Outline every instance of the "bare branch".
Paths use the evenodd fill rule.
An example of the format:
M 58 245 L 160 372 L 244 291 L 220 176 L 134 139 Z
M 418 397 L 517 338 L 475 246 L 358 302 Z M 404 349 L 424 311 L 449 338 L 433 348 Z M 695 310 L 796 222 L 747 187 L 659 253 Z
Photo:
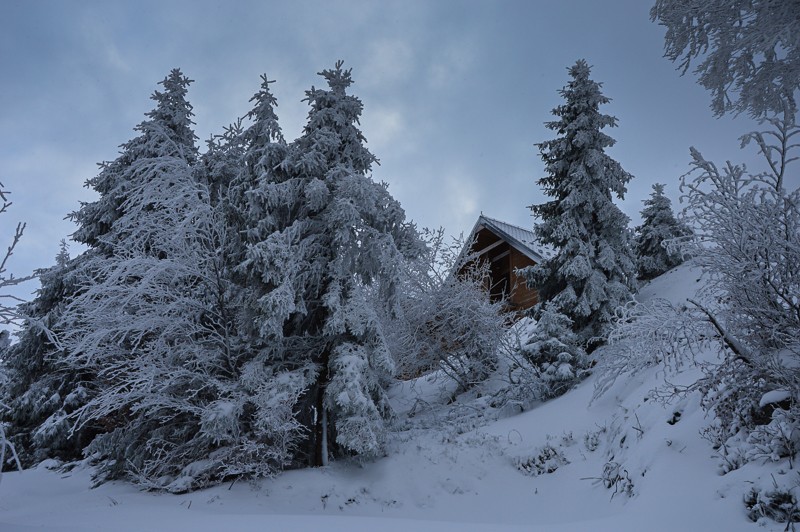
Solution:
M 18 223 L 12 236 L 12 240 L 5 252 L 0 258 L 0 289 L 8 288 L 22 283 L 34 278 L 34 275 L 20 277 L 16 277 L 12 274 L 6 274 L 8 262 L 12 255 L 23 234 L 26 224 L 21 222 Z M 16 304 L 10 305 L 3 303 L 2 299 L 11 300 L 17 302 L 22 302 L 21 299 L 15 296 L 4 294 L 0 294 L 0 324 L 9 324 L 18 318 L 18 314 L 16 310 Z M 9 192 L 2 190 L 3 186 L 0 182 L 0 200 L 3 202 L 0 205 L 0 214 L 5 213 L 12 203 L 8 199 Z

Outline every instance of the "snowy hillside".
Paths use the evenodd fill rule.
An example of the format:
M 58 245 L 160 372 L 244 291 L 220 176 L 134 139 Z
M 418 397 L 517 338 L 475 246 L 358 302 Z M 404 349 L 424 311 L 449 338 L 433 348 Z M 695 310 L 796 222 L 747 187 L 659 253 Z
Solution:
M 253 485 L 244 482 L 178 495 L 148 493 L 115 481 L 90 490 L 90 468 L 79 468 L 67 473 L 40 467 L 33 470 L 5 473 L 0 484 L 0 527 L 1 531 L 174 530 L 407 530 L 468 531 L 491 530 L 751 530 L 783 527 L 771 521 L 756 524 L 748 520 L 742 497 L 754 486 L 769 487 L 774 480 L 791 485 L 798 475 L 783 462 L 768 466 L 752 463 L 722 476 L 709 442 L 701 438 L 701 429 L 709 423 L 696 397 L 667 406 L 650 398 L 650 390 L 665 383 L 662 368 L 654 367 L 630 379 L 621 379 L 605 394 L 593 401 L 595 375 L 566 395 L 519 414 L 497 412 L 486 405 L 487 397 L 462 397 L 448 405 L 448 384 L 432 375 L 396 386 L 391 397 L 400 419 L 386 457 L 367 463 L 340 461 L 323 468 L 287 472 L 273 480 Z M 699 273 L 684 265 L 654 280 L 641 291 L 640 298 L 664 297 L 677 302 L 693 294 Z M 674 379 L 690 379 L 695 369 L 688 369 Z

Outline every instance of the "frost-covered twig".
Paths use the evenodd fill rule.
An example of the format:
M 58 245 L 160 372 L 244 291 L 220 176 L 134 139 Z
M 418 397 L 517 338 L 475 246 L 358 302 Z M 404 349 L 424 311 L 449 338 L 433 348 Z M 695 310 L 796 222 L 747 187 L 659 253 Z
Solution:
M 11 242 L 4 252 L 0 257 L 0 290 L 20 284 L 33 278 L 33 275 L 20 277 L 16 277 L 12 274 L 7 274 L 7 267 L 8 261 L 11 257 L 23 234 L 26 224 L 22 222 L 18 223 L 12 236 Z M 7 324 L 11 323 L 18 318 L 18 313 L 16 309 L 16 305 L 24 300 L 9 294 L 0 294 L 0 324 Z M 0 214 L 4 214 L 12 204 L 8 199 L 9 192 L 2 190 L 4 184 L 0 183 Z M 11 301 L 11 303 L 6 303 L 3 301 Z
M 7 438 L 5 432 L 5 428 L 1 422 L 0 425 L 0 479 L 2 479 L 2 475 L 6 460 L 6 452 L 10 453 L 18 470 L 22 472 L 22 466 L 13 444 Z M 5 409 L 9 408 L 4 404 L 0 402 L 0 408 Z

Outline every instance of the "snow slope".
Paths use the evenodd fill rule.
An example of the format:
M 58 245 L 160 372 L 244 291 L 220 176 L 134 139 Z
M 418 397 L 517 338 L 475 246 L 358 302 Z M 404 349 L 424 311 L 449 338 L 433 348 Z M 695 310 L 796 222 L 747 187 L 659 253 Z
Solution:
M 488 398 L 461 398 L 450 405 L 448 384 L 431 376 L 397 386 L 391 393 L 397 410 L 410 415 L 398 422 L 396 435 L 386 457 L 366 464 L 342 460 L 324 468 L 288 472 L 277 478 L 253 485 L 243 482 L 180 495 L 146 493 L 124 483 L 110 483 L 90 490 L 90 468 L 79 468 L 67 473 L 40 468 L 4 474 L 0 486 L 0 531 L 179 530 L 366 530 L 476 531 L 659 530 L 781 530 L 784 526 L 769 522 L 754 524 L 747 519 L 742 497 L 752 485 L 765 482 L 773 475 L 796 475 L 786 464 L 751 464 L 721 477 L 709 443 L 700 437 L 700 431 L 708 422 L 696 399 L 666 406 L 649 398 L 649 390 L 664 383 L 662 369 L 652 368 L 632 378 L 619 380 L 606 394 L 593 401 L 594 376 L 568 394 L 520 414 L 501 417 L 485 405 Z M 644 286 L 640 298 L 665 297 L 677 302 L 695 292 L 698 273 L 685 265 Z

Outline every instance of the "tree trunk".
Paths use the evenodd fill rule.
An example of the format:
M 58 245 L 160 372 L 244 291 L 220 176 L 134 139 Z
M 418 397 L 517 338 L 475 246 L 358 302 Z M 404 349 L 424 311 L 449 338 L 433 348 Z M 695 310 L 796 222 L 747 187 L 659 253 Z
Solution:
M 315 400 L 316 416 L 313 431 L 313 461 L 312 466 L 317 467 L 328 465 L 328 421 L 327 412 L 324 403 L 324 398 L 329 378 L 329 371 L 328 367 L 330 358 L 330 346 L 326 345 L 320 361 L 321 368 L 318 381 L 316 387 L 316 396 Z
M 323 407 L 322 414 L 322 427 L 321 452 L 321 457 L 320 465 L 324 467 L 328 465 L 328 441 L 327 418 L 327 412 Z

